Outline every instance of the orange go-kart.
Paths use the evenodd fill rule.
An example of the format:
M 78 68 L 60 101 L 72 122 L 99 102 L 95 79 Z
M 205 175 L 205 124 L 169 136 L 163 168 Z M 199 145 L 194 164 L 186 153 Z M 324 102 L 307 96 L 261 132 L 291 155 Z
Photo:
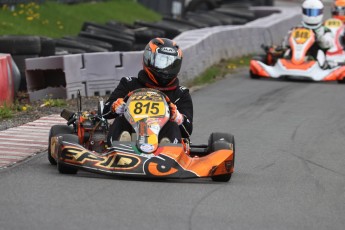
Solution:
M 344 37 L 345 27 L 343 23 L 340 19 L 332 18 L 325 20 L 324 26 L 328 28 L 332 33 L 334 38 L 333 45 L 326 53 L 327 61 L 332 62 L 336 64 L 341 64 L 341 65 L 345 63 L 345 56 Z
M 259 56 L 252 59 L 250 63 L 250 78 L 266 78 L 287 79 L 309 81 L 337 81 L 340 83 L 344 83 L 345 71 L 345 66 L 336 66 L 325 68 L 322 66 L 327 66 L 321 63 L 327 61 L 323 51 L 319 50 L 318 56 L 320 56 L 320 60 L 316 60 L 309 52 L 315 41 L 315 35 L 313 30 L 302 27 L 297 27 L 292 30 L 289 39 L 289 49 L 285 50 L 280 50 L 280 52 L 273 52 L 271 48 L 267 48 L 266 52 L 267 54 L 265 58 Z
M 190 144 L 188 139 L 182 139 L 180 143 L 159 143 L 158 136 L 161 129 L 167 122 L 170 117 L 169 105 L 170 101 L 166 95 L 159 91 L 152 89 L 139 89 L 130 93 L 126 99 L 127 101 L 124 115 L 135 131 L 130 142 L 113 141 L 111 146 L 100 147 L 105 141 L 99 140 L 102 138 L 95 138 L 99 141 L 96 146 L 99 151 L 92 151 L 92 146 L 95 146 L 95 140 L 92 145 L 88 138 L 94 138 L 93 130 L 97 130 L 97 128 L 81 131 L 78 129 L 83 129 L 83 123 L 82 119 L 74 119 L 78 130 L 71 134 L 70 130 L 60 134 L 56 131 L 51 132 L 49 144 L 48 157 L 51 163 L 56 164 L 60 173 L 75 174 L 79 169 L 102 174 L 132 177 L 175 179 L 192 178 L 211 177 L 213 181 L 225 182 L 229 181 L 234 170 L 235 150 L 234 136 L 226 133 L 212 133 L 209 138 L 208 144 L 202 145 L 194 145 Z M 102 123 L 102 115 L 97 120 Z

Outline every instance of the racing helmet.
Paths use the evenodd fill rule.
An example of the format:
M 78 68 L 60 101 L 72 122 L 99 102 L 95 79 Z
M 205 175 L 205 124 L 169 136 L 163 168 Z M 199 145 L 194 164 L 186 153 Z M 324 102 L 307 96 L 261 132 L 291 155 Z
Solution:
M 181 50 L 177 44 L 173 41 L 169 39 L 165 38 L 154 38 L 146 45 L 143 56 L 143 64 L 144 70 L 147 74 L 150 79 L 157 85 L 163 87 L 171 85 L 176 79 L 179 72 L 181 68 L 183 55 Z
M 336 0 L 332 6 L 332 10 L 331 8 L 332 13 L 332 17 L 338 19 L 339 19 L 345 23 L 345 0 Z
M 323 3 L 319 0 L 305 0 L 302 4 L 302 24 L 307 28 L 311 29 L 315 29 L 321 26 L 322 25 L 323 15 L 323 11 L 324 7 Z

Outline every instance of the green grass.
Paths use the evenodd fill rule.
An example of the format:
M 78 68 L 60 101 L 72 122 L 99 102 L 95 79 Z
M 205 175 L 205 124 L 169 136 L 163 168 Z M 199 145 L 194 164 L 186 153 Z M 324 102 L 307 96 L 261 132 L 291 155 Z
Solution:
M 48 1 L 41 5 L 33 3 L 18 5 L 14 11 L 11 11 L 5 4 L 0 10 L 0 35 L 10 34 L 13 35 L 40 35 L 52 37 L 61 37 L 65 35 L 77 35 L 81 28 L 83 22 L 88 21 L 100 23 L 104 23 L 111 20 L 132 24 L 135 20 L 154 21 L 160 20 L 161 16 L 158 14 L 142 6 L 134 0 L 111 0 L 104 2 L 96 2 L 84 3 L 72 5 L 62 4 L 55 2 Z
M 212 83 L 218 79 L 220 78 L 224 78 L 227 74 L 230 74 L 235 72 L 240 68 L 244 67 L 248 67 L 252 56 L 250 55 L 248 56 L 244 56 L 239 58 L 226 60 L 222 60 L 221 62 L 214 65 L 210 67 L 206 70 L 198 77 L 191 81 L 188 85 L 189 87 L 191 86 L 202 85 Z
M 67 105 L 67 102 L 65 100 L 61 99 L 44 99 L 43 102 L 44 102 L 43 105 L 49 107 L 62 107 Z
M 3 106 L 1 106 L 0 109 L 0 119 L 3 119 L 10 118 L 14 115 L 13 114 L 12 108 L 5 105 Z

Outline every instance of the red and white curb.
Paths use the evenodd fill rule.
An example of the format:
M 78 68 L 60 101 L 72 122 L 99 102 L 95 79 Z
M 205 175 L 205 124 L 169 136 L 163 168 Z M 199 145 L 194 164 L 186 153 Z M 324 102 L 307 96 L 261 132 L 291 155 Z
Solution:
M 7 129 L 7 130 L 0 131 L 0 169 L 5 168 L 11 166 L 28 158 L 40 152 L 47 150 L 48 146 L 48 138 L 50 129 L 53 125 L 60 124 L 66 124 L 66 120 L 65 120 L 58 115 L 50 115 L 17 127 Z

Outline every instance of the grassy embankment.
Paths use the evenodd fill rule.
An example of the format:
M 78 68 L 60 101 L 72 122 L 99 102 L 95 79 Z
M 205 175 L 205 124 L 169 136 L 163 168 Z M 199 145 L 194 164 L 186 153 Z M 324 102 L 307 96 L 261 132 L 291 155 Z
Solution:
M 65 35 L 75 35 L 79 32 L 84 21 L 90 21 L 100 23 L 104 23 L 110 20 L 114 20 L 132 24 L 135 20 L 156 21 L 160 19 L 160 15 L 146 8 L 132 0 L 111 0 L 111 1 L 92 3 L 84 3 L 72 5 L 62 4 L 55 2 L 48 1 L 42 5 L 38 5 L 34 3 L 25 4 L 21 4 L 12 9 L 6 5 L 0 8 L 0 35 L 9 34 L 42 35 L 52 37 L 61 37 Z

